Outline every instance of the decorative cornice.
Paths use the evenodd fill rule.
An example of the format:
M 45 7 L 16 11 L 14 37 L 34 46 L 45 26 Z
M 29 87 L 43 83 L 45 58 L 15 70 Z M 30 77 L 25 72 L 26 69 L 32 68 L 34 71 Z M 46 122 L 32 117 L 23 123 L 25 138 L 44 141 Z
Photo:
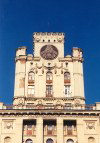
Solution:
M 72 109 L 68 110 L 66 110 L 56 109 L 58 110 L 54 109 L 44 109 L 46 110 L 42 109 L 33 109 L 35 110 L 31 109 L 12 109 L 14 110 L 9 109 L 11 110 L 3 109 L 1 110 L 0 111 L 0 116 L 24 116 L 29 115 L 27 116 L 31 115 L 30 116 L 34 115 L 37 116 L 41 115 L 46 116 L 51 116 L 49 115 L 54 116 L 67 116 L 78 117 L 82 116 L 80 117 L 91 117 L 89 116 L 94 117 L 99 117 L 100 115 L 100 110 L 91 111 L 81 110 L 70 110 Z
M 52 36 L 50 35 L 57 36 L 64 36 L 65 34 L 61 32 L 35 32 L 34 31 L 33 36 Z

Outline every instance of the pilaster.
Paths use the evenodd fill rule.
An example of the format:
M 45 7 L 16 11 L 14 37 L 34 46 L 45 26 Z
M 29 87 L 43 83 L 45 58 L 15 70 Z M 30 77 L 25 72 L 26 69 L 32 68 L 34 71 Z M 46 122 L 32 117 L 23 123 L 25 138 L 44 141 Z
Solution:
M 13 139 L 14 143 L 19 142 L 17 143 L 22 143 L 23 141 L 23 119 L 22 118 L 18 118 L 16 121 L 15 127 L 15 131 L 16 131 L 15 135 Z M 17 139 L 17 140 L 16 141 L 16 139 Z
M 84 143 L 84 139 L 85 141 L 84 136 L 84 125 L 82 120 L 80 119 L 78 119 L 77 122 L 77 135 L 78 143 Z
M 57 143 L 63 143 L 63 119 L 60 117 L 58 117 L 57 120 Z
M 38 117 L 37 119 L 36 126 L 36 143 L 43 143 L 43 121 L 42 117 Z

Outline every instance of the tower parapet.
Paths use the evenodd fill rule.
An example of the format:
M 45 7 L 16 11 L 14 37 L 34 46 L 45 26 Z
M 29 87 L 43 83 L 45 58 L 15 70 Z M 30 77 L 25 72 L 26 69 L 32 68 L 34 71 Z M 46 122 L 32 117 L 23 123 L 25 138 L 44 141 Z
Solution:
M 81 60 L 83 61 L 83 53 L 82 49 L 77 47 L 73 47 L 72 52 L 73 59 L 74 59 L 78 60 L 76 59 Z
M 43 42 L 44 43 L 59 43 L 64 42 L 64 33 L 55 33 L 49 32 L 51 33 L 43 32 L 45 33 L 40 32 L 39 33 L 35 33 L 33 34 L 34 42 L 36 43 L 40 42 L 39 43 Z
M 25 56 L 26 54 L 27 47 L 26 46 L 23 46 L 19 47 L 16 51 L 16 57 L 21 56 Z

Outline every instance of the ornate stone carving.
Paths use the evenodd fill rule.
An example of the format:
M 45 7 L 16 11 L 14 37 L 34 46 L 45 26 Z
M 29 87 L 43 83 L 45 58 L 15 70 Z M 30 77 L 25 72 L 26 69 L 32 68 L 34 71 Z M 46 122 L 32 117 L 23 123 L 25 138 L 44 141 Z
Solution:
M 90 129 L 95 129 L 95 122 L 93 121 L 87 121 L 86 124 L 86 128 L 92 130 Z
M 80 104 L 80 99 L 75 99 L 75 106 L 79 106 Z
M 90 142 L 88 143 L 94 143 L 95 139 L 93 137 L 89 137 L 88 141 Z
M 52 60 L 56 58 L 57 58 L 58 54 L 58 51 L 56 47 L 52 45 L 46 45 L 42 47 L 40 51 L 40 53 L 41 57 L 47 60 Z
M 19 105 L 23 105 L 24 104 L 24 100 L 25 99 L 21 98 L 19 100 Z
M 61 43 L 64 39 L 61 37 L 60 36 L 57 40 L 59 40 L 57 41 Z
M 4 128 L 7 129 L 13 129 L 13 121 L 9 120 L 5 121 L 4 122 Z

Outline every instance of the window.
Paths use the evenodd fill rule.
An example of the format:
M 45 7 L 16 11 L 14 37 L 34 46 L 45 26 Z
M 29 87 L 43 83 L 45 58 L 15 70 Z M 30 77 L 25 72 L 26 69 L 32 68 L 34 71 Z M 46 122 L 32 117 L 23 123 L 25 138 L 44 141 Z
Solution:
M 30 139 L 27 139 L 25 143 L 32 143 L 34 142 Z
M 69 72 L 65 72 L 64 75 L 64 79 L 66 80 L 70 80 L 70 73 Z
M 89 137 L 88 139 L 88 143 L 95 143 L 95 139 L 93 137 Z
M 35 135 L 36 134 L 35 130 L 36 132 L 36 120 L 24 120 L 23 123 L 23 134 L 29 136 Z
M 47 85 L 46 88 L 46 96 L 50 97 L 49 96 L 51 97 L 53 93 L 52 90 L 52 85 Z
M 51 72 L 47 72 L 46 77 L 47 82 L 48 81 L 52 81 L 52 73 Z
M 9 137 L 5 137 L 4 142 L 5 143 L 11 143 L 11 138 Z
M 64 83 L 70 83 L 70 73 L 69 72 L 65 72 L 64 75 Z
M 51 131 L 52 131 L 53 127 L 52 125 L 48 125 L 48 130 Z
M 34 95 L 34 86 L 28 86 L 28 95 Z
M 70 85 L 65 85 L 64 88 L 64 93 L 66 97 L 70 97 Z
M 66 143 L 73 143 L 75 142 L 71 139 L 68 139 Z
M 34 81 L 35 77 L 34 79 L 34 72 L 29 72 L 28 77 L 29 82 L 30 81 Z
M 32 125 L 27 125 L 27 135 L 32 135 Z
M 47 139 L 46 143 L 54 143 L 52 139 Z
M 64 135 L 68 136 L 72 135 L 70 136 L 75 136 L 77 134 L 76 125 L 76 120 L 64 120 Z

